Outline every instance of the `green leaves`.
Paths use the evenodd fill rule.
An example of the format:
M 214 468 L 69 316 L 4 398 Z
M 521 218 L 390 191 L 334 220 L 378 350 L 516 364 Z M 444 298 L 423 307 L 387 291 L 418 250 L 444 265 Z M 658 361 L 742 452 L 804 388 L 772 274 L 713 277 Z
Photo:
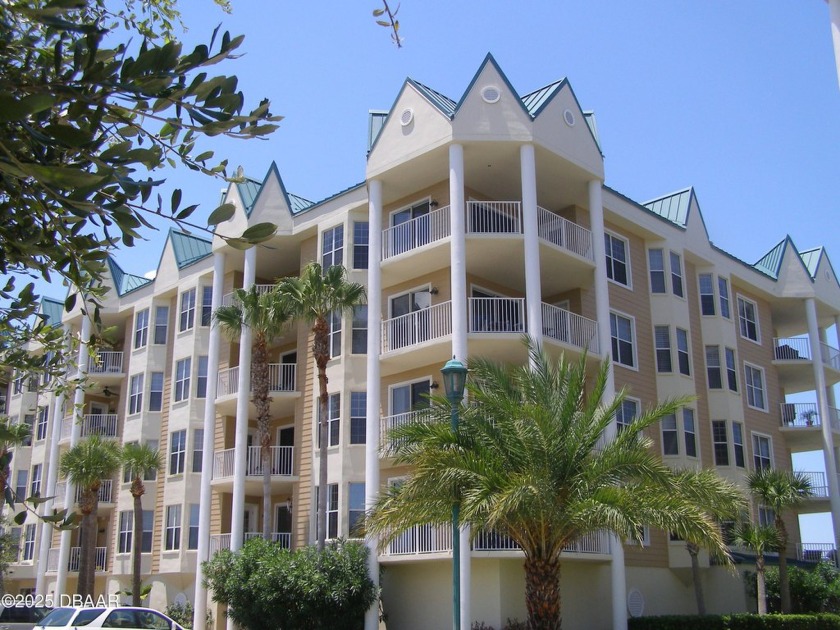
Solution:
M 31 115 L 51 108 L 56 103 L 56 97 L 50 94 L 44 93 L 31 94 L 20 99 L 16 98 L 12 93 L 0 93 L 0 122 L 10 122 L 23 120 Z
M 231 203 L 224 203 L 215 209 L 208 218 L 208 224 L 214 226 L 231 219 L 235 212 L 235 205 Z

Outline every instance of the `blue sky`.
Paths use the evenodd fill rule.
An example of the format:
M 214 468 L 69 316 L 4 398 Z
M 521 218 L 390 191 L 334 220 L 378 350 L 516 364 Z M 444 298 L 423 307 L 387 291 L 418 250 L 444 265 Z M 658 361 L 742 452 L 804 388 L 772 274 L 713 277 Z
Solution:
M 268 96 L 274 113 L 286 116 L 279 130 L 267 141 L 205 143 L 251 176 L 261 179 L 274 159 L 289 191 L 315 201 L 364 180 L 368 109 L 389 109 L 407 75 L 457 100 L 488 52 L 492 53 L 518 92 L 525 93 L 567 76 L 583 108 L 595 111 L 605 158 L 607 185 L 640 202 L 694 185 L 711 239 L 720 247 L 752 263 L 789 233 L 800 250 L 824 244 L 840 268 L 840 236 L 836 218 L 840 209 L 840 99 L 830 33 L 828 7 L 823 0 L 789 2 L 700 0 L 676 2 L 669 0 L 565 0 L 481 1 L 403 0 L 399 15 L 405 46 L 398 50 L 370 15 L 378 1 L 268 2 L 233 0 L 233 15 L 226 15 L 208 0 L 181 1 L 187 43 L 207 40 L 214 26 L 246 35 L 241 58 L 214 71 L 237 75 L 250 106 Z M 223 185 L 180 168 L 168 175 L 167 188 L 184 187 L 184 203 L 201 202 L 200 220 L 216 205 Z M 158 260 L 162 237 L 117 255 L 125 270 L 142 275 Z M 826 542 L 832 538 L 824 520 L 804 531 L 805 541 Z M 64 291 L 56 288 L 48 293 L 62 298 Z

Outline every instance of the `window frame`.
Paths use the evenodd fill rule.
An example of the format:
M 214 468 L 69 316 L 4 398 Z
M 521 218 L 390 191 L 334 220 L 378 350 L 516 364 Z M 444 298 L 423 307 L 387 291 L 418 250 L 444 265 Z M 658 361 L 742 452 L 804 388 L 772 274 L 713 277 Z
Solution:
M 199 545 L 200 511 L 200 504 L 194 503 L 188 503 L 188 510 L 187 543 L 186 549 L 189 551 L 197 550 Z
M 148 345 L 148 339 L 150 315 L 150 308 L 145 308 L 135 313 L 134 324 L 133 347 L 134 350 L 138 350 L 144 348 Z
M 611 354 L 613 363 L 638 372 L 638 363 L 636 343 L 635 322 L 634 317 L 618 311 L 610 310 L 610 317 Z M 613 334 L 613 322 L 614 318 L 616 322 L 615 330 L 618 331 L 618 319 L 622 319 L 629 322 L 630 330 L 630 341 L 624 340 Z M 630 346 L 632 364 L 625 363 L 620 360 L 622 354 L 619 347 L 619 356 L 616 358 L 615 346 L 622 343 L 631 345 Z
M 169 435 L 168 471 L 168 475 L 172 476 L 184 474 L 186 467 L 186 453 L 187 429 L 179 429 L 181 430 L 171 431 Z
M 49 406 L 45 405 L 37 407 L 35 427 L 35 441 L 42 441 L 46 439 L 49 420 Z
M 727 319 L 731 319 L 731 296 L 729 288 L 729 282 L 727 278 L 718 275 L 718 297 L 721 314 L 721 316 Z
M 748 362 L 744 362 L 744 374 L 747 406 L 752 409 L 768 412 L 768 405 L 766 381 L 764 369 Z M 750 372 L 758 375 L 760 383 L 760 387 L 756 387 L 754 380 L 750 378 Z M 760 393 L 761 397 L 761 406 L 756 405 L 756 392 Z
M 707 388 L 711 390 L 723 390 L 723 378 L 720 353 L 720 347 L 716 345 L 705 345 L 705 360 L 706 366 Z M 715 358 L 717 363 L 716 366 L 709 358 Z M 710 351 L 714 353 L 715 357 L 710 357 Z
M 323 229 L 321 232 L 320 244 L 321 248 L 320 258 L 322 269 L 324 272 L 330 267 L 344 264 L 344 224 L 342 223 Z M 340 235 L 340 244 L 336 247 L 336 234 Z M 328 250 L 327 246 L 327 236 L 331 234 L 331 239 Z
M 181 546 L 182 512 L 182 504 L 172 504 L 166 506 L 165 515 L 164 540 L 164 551 L 179 551 Z
M 342 353 L 342 339 L 343 317 L 341 311 L 331 311 L 327 317 L 328 333 L 328 341 L 330 352 L 330 359 L 339 358 Z
M 726 420 L 712 420 L 711 424 L 713 461 L 715 466 L 722 467 L 730 467 L 729 437 L 729 432 Z M 718 438 L 722 437 L 717 430 L 722 427 L 723 432 L 722 441 Z M 724 462 L 719 460 L 725 459 Z
M 181 292 L 179 302 L 179 324 L 178 329 L 179 333 L 186 332 L 192 330 L 195 326 L 196 296 L 196 288 L 193 287 Z
M 149 391 L 148 412 L 158 412 L 162 411 L 163 403 L 164 379 L 164 372 L 151 372 L 150 375 Z M 155 389 L 156 384 L 155 382 L 157 374 L 159 377 L 159 389 Z M 155 408 L 154 403 L 157 403 Z
M 737 377 L 737 360 L 734 349 L 728 347 L 724 347 L 725 366 L 727 377 L 727 386 L 729 390 L 736 393 L 738 392 Z
M 737 295 L 738 318 L 739 324 L 738 329 L 741 337 L 756 344 L 761 344 L 761 336 L 758 305 L 755 301 L 740 294 Z M 748 307 L 752 309 L 752 315 L 753 319 L 751 320 L 746 312 Z M 750 336 L 750 324 L 754 327 L 755 338 Z
M 621 236 L 611 231 L 604 230 L 605 244 L 606 272 L 608 281 L 631 290 L 632 290 L 632 276 L 631 267 L 630 244 L 629 239 Z M 613 239 L 623 244 L 624 252 L 624 261 L 617 260 L 613 257 Z M 615 266 L 616 262 L 624 266 L 624 271 L 626 282 L 615 279 Z
M 689 407 L 682 408 L 682 423 L 683 441 L 685 448 L 685 456 L 692 459 L 699 459 L 700 455 L 698 438 L 697 433 L 697 424 L 696 415 L 694 409 Z M 687 429 L 689 418 L 691 423 L 691 431 Z
M 166 345 L 168 336 L 169 312 L 169 305 L 155 305 L 155 314 L 153 340 L 153 345 Z
M 670 326 L 666 325 L 654 325 L 654 344 L 656 368 L 657 374 L 673 373 L 673 364 L 672 347 L 670 335 Z M 662 344 L 667 341 L 667 345 Z M 663 332 L 665 336 L 662 336 Z
M 365 512 L 365 482 L 348 482 L 347 515 L 348 537 L 354 537 L 354 529 L 357 523 L 364 518 Z M 354 488 L 357 494 L 361 488 L 361 502 L 359 506 L 358 496 L 354 496 Z
M 691 376 L 691 368 L 690 345 L 688 332 L 686 329 L 675 327 L 676 350 L 677 358 L 677 368 L 680 375 L 687 376 Z
M 706 317 L 716 316 L 717 312 L 714 282 L 715 275 L 712 273 L 698 273 L 698 292 L 701 312 L 701 316 Z M 704 278 L 708 278 L 708 287 L 709 291 L 704 291 Z
M 350 422 L 349 431 L 350 435 L 349 442 L 352 445 L 362 445 L 366 443 L 366 420 L 367 396 L 366 391 L 350 391 Z
M 676 412 L 673 414 L 666 414 L 660 421 L 660 426 L 661 448 L 663 457 L 678 457 L 681 455 L 680 450 L 680 434 L 679 423 Z M 676 452 L 670 452 L 672 445 Z M 666 432 L 669 434 L 666 438 Z M 673 433 L 673 437 L 669 436 Z M 673 426 L 670 425 L 673 421 Z
M 193 444 L 190 472 L 197 473 L 201 473 L 203 469 L 203 448 L 204 428 L 193 428 L 192 432 Z
M 175 370 L 175 377 L 172 390 L 173 400 L 175 403 L 188 400 L 190 395 L 192 357 L 188 356 L 176 361 Z
M 368 304 L 354 305 L 351 322 L 351 354 L 367 354 L 368 325 Z M 364 318 L 360 317 L 363 312 Z M 363 322 L 363 326 L 359 325 Z
M 26 523 L 23 528 L 23 533 L 21 540 L 23 541 L 22 548 L 20 555 L 21 562 L 34 562 L 35 558 L 34 555 L 35 549 L 36 527 L 36 523 Z
M 756 471 L 767 468 L 774 469 L 773 445 L 772 436 L 759 432 L 751 431 L 753 454 L 753 470 Z M 766 441 L 768 452 L 766 456 L 760 452 L 761 450 L 760 445 L 762 441 Z M 768 464 L 764 465 L 758 464 L 760 460 L 766 460 Z
M 133 510 L 123 510 L 119 512 L 118 520 L 117 543 L 117 554 L 128 554 L 132 552 L 133 544 L 133 525 L 134 515 Z
M 129 416 L 141 413 L 143 409 L 144 377 L 144 373 L 142 372 L 130 376 L 129 381 L 128 412 Z
M 328 417 L 327 418 L 328 448 L 340 446 L 341 431 L 340 429 L 341 421 L 341 392 L 334 392 L 328 393 L 327 410 Z M 317 406 L 317 411 L 315 415 L 318 421 L 315 428 L 316 440 L 316 447 L 320 448 L 320 444 L 321 434 L 320 430 L 321 414 L 322 413 L 319 398 L 316 397 L 315 403 Z M 331 415 L 337 411 L 337 416 Z
M 641 400 L 630 396 L 624 398 L 616 413 L 616 432 L 619 433 L 631 423 L 639 414 L 641 407 Z M 627 410 L 625 405 L 632 404 L 634 408 L 631 416 L 627 419 Z
M 734 467 L 739 468 L 746 469 L 746 452 L 744 444 L 744 424 L 739 421 L 731 421 L 732 433 L 733 455 Z M 737 437 L 736 434 L 736 426 L 737 428 Z
M 195 395 L 197 399 L 206 399 L 207 397 L 208 374 L 209 370 L 208 355 L 200 355 L 197 357 L 196 368 L 196 393 Z
M 353 269 L 368 269 L 369 265 L 369 221 L 357 221 L 353 220 Z M 363 265 L 357 264 L 363 259 Z
M 667 294 L 667 286 L 664 251 L 666 251 L 662 248 L 648 248 L 648 261 L 650 290 L 652 294 Z M 654 252 L 659 258 L 658 262 L 654 260 Z M 659 266 L 654 266 L 658 263 Z
M 30 496 L 40 496 L 43 483 L 43 463 L 37 463 L 32 465 L 29 487 L 30 485 Z
M 202 288 L 202 297 L 200 317 L 200 327 L 209 327 L 212 322 L 212 307 L 213 289 L 212 285 L 204 285 Z
M 677 297 L 685 298 L 685 290 L 682 257 L 679 253 L 669 250 L 669 262 L 671 281 L 672 294 Z

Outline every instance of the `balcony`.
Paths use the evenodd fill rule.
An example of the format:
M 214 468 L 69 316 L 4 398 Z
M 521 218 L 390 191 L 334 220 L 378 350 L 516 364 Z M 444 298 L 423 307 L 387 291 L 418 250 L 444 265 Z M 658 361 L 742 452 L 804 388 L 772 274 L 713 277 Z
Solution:
M 802 452 L 814 450 L 821 450 L 823 445 L 822 430 L 823 419 L 816 403 L 780 403 L 780 410 L 781 431 L 785 437 L 786 444 L 792 452 Z M 828 421 L 833 431 L 840 432 L 840 411 L 830 406 Z
M 221 302 L 221 306 L 230 306 L 233 304 L 235 296 L 235 292 L 230 292 L 223 295 Z M 272 284 L 256 284 L 257 292 L 261 294 L 267 292 L 277 285 Z
M 448 238 L 451 234 L 450 211 L 450 205 L 432 211 L 427 214 L 388 228 L 382 231 L 382 262 Z
M 793 393 L 814 390 L 814 374 L 812 364 L 812 356 L 809 338 L 799 337 L 793 338 L 773 338 L 773 363 L 777 368 L 781 384 L 787 394 Z
M 291 484 L 298 479 L 294 474 L 294 446 L 271 446 L 270 467 L 273 491 L 291 490 Z M 212 481 L 213 486 L 223 491 L 229 491 L 233 489 L 234 469 L 234 448 L 214 452 Z M 245 484 L 247 494 L 262 494 L 262 485 L 261 446 L 248 446 L 246 454 L 246 477 Z
M 610 554 L 610 537 L 608 533 L 601 531 L 597 531 L 585 535 L 564 547 L 563 552 L 568 553 L 601 554 Z M 473 541 L 472 546 L 473 551 L 497 552 L 502 551 L 519 551 L 521 547 L 509 537 L 492 531 L 480 531 Z
M 102 479 L 98 494 L 98 500 L 101 507 L 108 507 L 114 503 L 113 483 L 113 479 Z M 65 497 L 67 484 L 67 480 L 61 480 L 56 482 L 55 491 L 54 493 L 56 506 L 63 505 Z M 81 489 L 77 487 L 74 494 L 74 503 L 78 503 L 81 496 Z
M 396 428 L 417 422 L 422 418 L 422 411 L 413 411 L 382 417 L 380 421 L 380 457 L 387 457 L 389 452 L 394 446 L 393 441 L 389 439 L 389 433 Z
M 114 438 L 118 436 L 118 414 L 84 414 L 80 429 L 80 439 L 92 435 L 97 435 L 101 437 Z M 60 439 L 61 442 L 69 441 L 72 436 L 74 417 L 70 416 L 62 419 Z
M 824 561 L 839 566 L 838 559 L 835 547 L 833 543 L 801 543 L 796 545 L 796 556 L 797 560 L 816 563 Z
M 381 321 L 381 353 L 385 355 L 393 353 L 399 357 L 410 351 L 414 361 L 429 363 L 444 362 L 451 354 L 449 343 L 452 331 L 452 320 L 451 301 L 446 301 L 427 308 Z M 388 372 L 388 357 L 384 357 L 383 374 Z
M 597 322 L 577 314 L 552 305 L 542 303 L 543 337 L 577 349 L 586 349 L 590 354 L 599 355 L 598 328 Z
M 809 481 L 810 485 L 811 496 L 797 509 L 800 514 L 815 513 L 829 511 L 829 486 L 825 474 L 820 471 L 797 471 L 797 473 L 805 478 Z
M 229 550 L 231 547 L 231 533 L 220 534 L 210 535 L 210 541 L 209 554 L 211 557 L 216 553 L 223 550 Z M 290 549 L 291 545 L 291 533 L 274 532 L 270 534 L 270 541 L 276 543 L 285 549 Z M 259 532 L 246 532 L 244 535 L 244 543 L 254 538 L 259 538 L 263 535 Z
M 93 378 L 96 382 L 103 385 L 112 384 L 116 384 L 124 377 L 123 366 L 123 351 L 98 351 L 95 357 L 90 360 L 87 372 L 89 377 Z
M 78 572 L 79 568 L 81 551 L 81 547 L 71 547 L 68 563 L 68 570 L 71 572 Z M 95 570 L 103 573 L 106 569 L 107 547 L 97 547 L 95 555 Z M 60 548 L 51 548 L 49 551 L 46 572 L 58 572 Z
M 300 394 L 296 388 L 296 363 L 270 363 L 269 368 L 269 394 L 281 394 L 281 396 L 272 396 L 270 411 L 273 416 L 281 416 L 293 413 L 294 401 Z M 216 404 L 218 413 L 229 414 L 235 410 L 239 384 L 239 366 L 219 370 L 217 380 Z M 250 406 L 251 412 L 255 413 L 256 409 L 251 401 Z M 251 389 L 253 393 L 253 384 Z

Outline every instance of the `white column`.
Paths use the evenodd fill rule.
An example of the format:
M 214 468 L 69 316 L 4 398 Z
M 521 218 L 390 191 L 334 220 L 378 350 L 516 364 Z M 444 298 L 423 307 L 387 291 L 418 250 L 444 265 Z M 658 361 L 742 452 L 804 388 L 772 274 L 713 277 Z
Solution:
M 466 227 L 463 147 L 457 143 L 449 146 L 449 175 L 451 228 L 450 249 L 452 321 L 452 353 L 454 357 L 466 364 L 468 359 L 467 352 L 467 320 L 466 245 L 465 241 Z M 461 610 L 460 621 L 461 628 L 465 630 L 471 628 L 471 555 L 469 543 L 470 535 L 470 526 L 461 526 L 459 534 L 460 546 L 460 564 L 459 569 Z
M 64 530 L 61 534 L 56 586 L 54 594 L 56 602 L 60 600 L 60 596 L 65 593 L 68 572 L 72 531 Z M 79 341 L 77 378 L 82 379 L 87 375 L 89 362 L 89 343 L 91 332 L 91 322 L 87 314 L 83 313 Z M 74 420 L 71 433 L 71 448 L 78 443 L 84 418 L 84 412 L 83 408 L 85 395 L 83 387 L 77 386 L 74 392 L 74 408 L 73 412 Z M 75 486 L 68 479 L 66 483 L 64 505 L 69 507 L 74 505 Z
M 216 413 L 215 401 L 217 392 L 221 328 L 213 322 L 211 327 L 208 351 L 208 374 L 205 404 L 202 453 L 202 467 L 199 506 L 199 524 L 193 626 L 194 630 L 206 630 L 207 589 L 202 585 L 203 579 L 202 563 L 209 559 L 210 524 L 212 495 L 211 490 Z M 225 256 L 224 252 L 214 252 L 214 268 L 211 309 L 214 313 L 221 304 L 224 278 Z
M 596 317 L 598 324 L 598 337 L 601 357 L 605 358 L 610 357 L 611 348 L 609 292 L 606 271 L 603 204 L 602 199 L 602 181 L 592 179 L 589 183 L 589 203 L 593 251 L 596 267 L 595 286 Z M 619 538 L 612 534 L 610 538 L 611 554 L 611 579 L 613 630 L 627 630 L 626 598 L 626 582 L 623 545 Z M 614 398 L 615 390 L 614 369 L 611 364 L 603 396 L 608 400 Z M 611 440 L 615 435 L 616 428 L 614 421 L 606 437 Z
M 371 510 L 378 499 L 380 486 L 379 451 L 381 414 L 380 409 L 381 386 L 379 357 L 381 350 L 381 269 L 380 271 L 382 240 L 382 183 L 378 180 L 371 180 L 368 185 L 369 197 L 369 248 L 367 298 L 368 307 L 367 336 L 366 395 L 365 489 L 365 511 Z M 374 583 L 379 586 L 378 540 L 374 535 L 368 535 L 365 542 L 369 552 L 368 564 L 369 576 Z M 365 617 L 365 630 L 377 630 L 379 626 L 379 608 L 377 599 L 369 608 Z
M 48 458 L 45 464 L 47 468 L 46 475 L 46 497 L 55 497 L 55 488 L 58 476 L 59 444 L 64 415 L 65 395 L 63 389 L 55 397 L 52 415 L 52 423 L 48 446 Z M 38 564 L 36 571 L 36 594 L 41 595 L 46 594 L 46 572 L 53 529 L 51 524 L 43 521 L 41 529 Z M 42 514 L 51 514 L 54 507 L 54 499 L 50 498 L 45 504 Z M 62 377 L 62 384 L 66 385 L 68 378 L 66 371 Z M 63 333 L 69 337 L 69 329 L 65 324 Z M 70 350 L 69 345 L 65 343 L 64 350 L 65 354 Z
M 814 298 L 807 298 L 805 302 L 809 341 L 811 348 L 811 354 L 815 380 L 815 387 L 819 417 L 823 419 L 830 419 L 829 406 L 826 394 L 827 390 L 823 364 L 821 342 L 818 324 L 816 305 Z M 830 420 L 820 422 L 823 441 L 823 450 L 833 527 L 835 548 L 840 542 L 840 491 L 838 487 L 838 473 L 836 465 L 831 424 Z
M 838 82 L 840 85 L 840 0 L 828 0 L 831 24 L 831 29 L 834 48 L 836 66 L 838 78 Z
M 523 144 L 520 149 L 522 200 L 524 243 L 527 318 L 528 333 L 533 342 L 538 346 L 542 346 L 542 304 L 538 228 L 537 193 L 535 158 L 535 152 L 533 144 Z

